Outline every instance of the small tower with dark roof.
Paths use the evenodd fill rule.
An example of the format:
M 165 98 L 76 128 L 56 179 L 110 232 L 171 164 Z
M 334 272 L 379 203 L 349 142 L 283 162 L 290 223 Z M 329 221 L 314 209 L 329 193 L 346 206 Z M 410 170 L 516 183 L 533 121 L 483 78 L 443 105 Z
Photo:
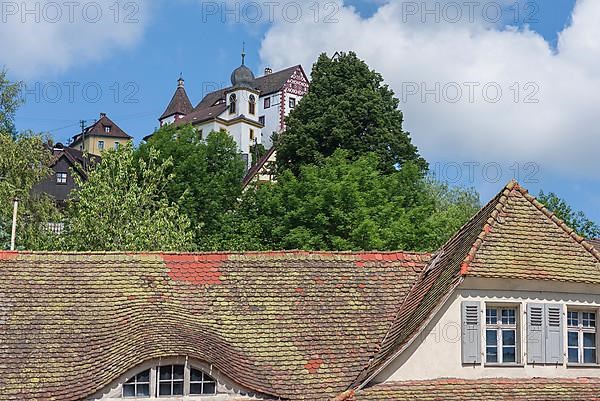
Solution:
M 177 82 L 178 84 L 175 92 L 171 100 L 164 113 L 159 118 L 160 126 L 172 123 L 190 113 L 193 111 L 193 107 L 189 98 L 185 90 L 184 84 L 185 82 L 181 74 Z

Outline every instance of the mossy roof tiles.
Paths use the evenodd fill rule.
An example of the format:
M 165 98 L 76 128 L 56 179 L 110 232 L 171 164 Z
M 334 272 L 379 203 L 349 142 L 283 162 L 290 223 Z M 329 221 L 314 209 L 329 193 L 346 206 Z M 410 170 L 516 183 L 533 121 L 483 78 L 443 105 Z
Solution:
M 77 400 L 93 394 L 136 365 L 154 358 L 187 354 L 211 364 L 240 385 L 257 392 L 287 399 L 322 399 L 345 390 L 374 353 L 411 284 L 428 259 L 428 254 L 396 253 L 318 253 L 296 252 L 233 254 L 124 254 L 114 253 L 70 254 L 2 252 L 0 256 L 0 386 L 0 400 Z
M 449 379 L 418 381 L 395 382 L 382 384 L 360 391 L 348 400 L 357 401 L 462 401 L 466 400 L 489 401 L 600 401 L 600 378 L 585 378 L 563 379 L 556 378 L 502 379 L 496 378 L 472 380 Z

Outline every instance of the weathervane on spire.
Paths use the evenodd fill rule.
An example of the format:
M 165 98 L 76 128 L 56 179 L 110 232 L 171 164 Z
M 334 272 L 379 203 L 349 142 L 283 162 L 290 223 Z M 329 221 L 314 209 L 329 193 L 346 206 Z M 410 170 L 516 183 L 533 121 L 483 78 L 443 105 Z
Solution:
M 243 42 L 243 46 L 241 55 L 242 57 L 242 65 L 246 64 L 245 63 L 245 55 L 246 57 L 245 48 L 245 42 Z

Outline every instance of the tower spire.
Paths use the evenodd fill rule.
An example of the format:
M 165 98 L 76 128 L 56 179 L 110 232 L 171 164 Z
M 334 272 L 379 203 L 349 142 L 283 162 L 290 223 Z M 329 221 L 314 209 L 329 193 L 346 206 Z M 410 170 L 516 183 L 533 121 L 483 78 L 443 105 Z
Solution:
M 245 58 L 246 54 L 245 49 L 245 42 L 243 42 L 242 53 L 241 52 L 242 61 L 242 65 L 245 65 Z
M 184 87 L 184 80 L 181 72 L 178 80 L 178 87 Z

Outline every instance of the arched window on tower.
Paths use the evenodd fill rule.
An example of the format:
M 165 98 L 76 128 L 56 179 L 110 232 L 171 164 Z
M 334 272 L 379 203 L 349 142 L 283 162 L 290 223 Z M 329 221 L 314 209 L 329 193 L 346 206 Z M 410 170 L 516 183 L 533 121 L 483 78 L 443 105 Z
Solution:
M 256 99 L 254 95 L 250 95 L 249 98 L 249 112 L 251 115 L 255 115 L 256 107 Z
M 229 106 L 229 113 L 232 114 L 236 113 L 236 103 L 237 99 L 235 94 L 231 94 L 229 98 L 230 103 Z

